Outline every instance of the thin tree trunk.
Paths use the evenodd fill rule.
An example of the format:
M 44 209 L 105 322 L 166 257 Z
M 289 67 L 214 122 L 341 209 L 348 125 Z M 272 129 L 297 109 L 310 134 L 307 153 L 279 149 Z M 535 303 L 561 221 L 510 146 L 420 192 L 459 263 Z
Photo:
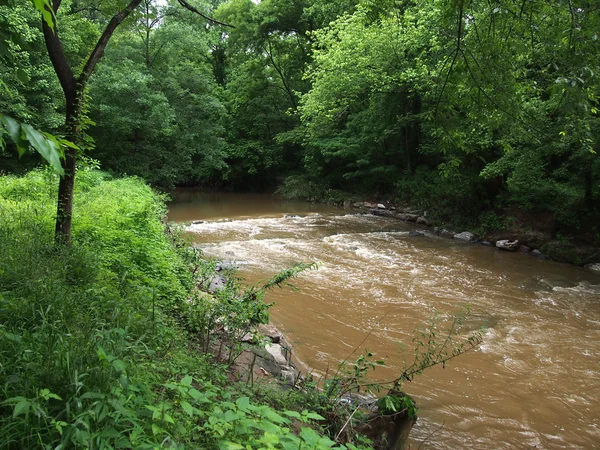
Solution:
M 71 243 L 71 238 L 73 207 L 74 188 L 76 169 L 76 161 L 77 157 L 76 150 L 68 147 L 65 152 L 65 159 L 63 166 L 65 172 L 59 183 L 55 229 L 55 243 L 69 246 Z M 68 96 L 67 101 L 66 126 L 68 140 L 75 143 L 78 141 L 78 127 L 80 112 L 78 97 L 76 93 Z
M 75 176 L 76 164 L 76 159 L 75 150 L 69 148 L 66 152 L 64 167 L 65 172 L 64 176 L 60 179 L 58 195 L 56 220 L 55 231 L 55 243 L 69 246 L 71 242 L 72 216 L 73 206 L 73 197 Z

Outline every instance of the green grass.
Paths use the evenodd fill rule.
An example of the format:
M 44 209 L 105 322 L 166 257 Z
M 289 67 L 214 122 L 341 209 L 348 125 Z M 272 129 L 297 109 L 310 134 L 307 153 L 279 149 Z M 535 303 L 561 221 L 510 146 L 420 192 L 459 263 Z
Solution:
M 214 321 L 204 319 L 216 304 L 221 318 L 228 318 L 232 332 L 247 326 L 250 320 L 264 320 L 267 311 L 261 300 L 266 288 L 240 291 L 239 284 L 230 283 L 227 291 L 207 304 L 196 291 L 192 267 L 199 273 L 212 267 L 165 228 L 162 219 L 165 213 L 164 199 L 138 178 L 114 178 L 92 168 L 78 171 L 75 194 L 72 247 L 68 248 L 54 246 L 53 223 L 58 178 L 48 170 L 35 170 L 22 177 L 0 177 L 0 376 L 0 449 L 230 448 L 344 448 L 316 431 L 321 427 L 307 422 L 321 419 L 317 413 L 280 412 L 260 402 L 260 396 L 243 397 L 239 388 L 228 383 L 223 369 L 203 350 L 202 337 L 213 335 Z

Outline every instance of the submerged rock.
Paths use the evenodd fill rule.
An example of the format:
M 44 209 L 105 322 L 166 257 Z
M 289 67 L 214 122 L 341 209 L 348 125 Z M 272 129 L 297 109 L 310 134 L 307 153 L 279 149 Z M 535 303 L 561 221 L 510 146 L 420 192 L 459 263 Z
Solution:
M 421 231 L 415 230 L 413 230 L 409 232 L 409 237 L 416 237 L 425 236 L 425 233 Z
M 232 261 L 220 261 L 215 267 L 215 271 L 232 270 L 234 270 L 238 268 L 238 264 L 236 262 Z
M 517 251 L 521 245 L 519 241 L 517 240 L 512 241 L 506 240 L 500 240 L 496 242 L 496 247 L 499 249 L 509 251 Z
M 441 229 L 438 234 L 443 237 L 449 238 L 453 238 L 454 237 L 456 233 L 446 229 Z
M 388 210 L 377 209 L 373 209 L 370 211 L 372 215 L 384 217 L 392 217 L 394 216 L 393 212 L 392 212 Z
M 397 214 L 396 213 L 396 217 L 401 220 L 409 222 L 416 222 L 419 216 L 415 214 L 401 213 Z
M 458 233 L 453 236 L 454 239 L 460 241 L 471 242 L 475 241 L 475 237 L 473 233 L 466 231 L 464 232 Z

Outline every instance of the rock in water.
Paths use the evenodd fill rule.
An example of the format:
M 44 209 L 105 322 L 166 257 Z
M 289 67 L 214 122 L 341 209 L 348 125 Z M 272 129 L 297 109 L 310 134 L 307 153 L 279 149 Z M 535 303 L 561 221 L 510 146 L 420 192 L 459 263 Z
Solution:
M 438 234 L 443 237 L 448 238 L 454 238 L 455 233 L 446 229 L 441 229 Z
M 412 222 L 416 222 L 419 216 L 415 214 L 399 213 L 400 214 L 396 214 L 396 217 L 401 220 L 404 221 Z
M 512 241 L 506 240 L 500 240 L 496 242 L 496 247 L 502 250 L 511 251 L 517 251 L 521 245 L 519 241 L 517 240 Z
M 426 235 L 422 232 L 417 230 L 413 230 L 409 232 L 409 237 L 418 237 Z
M 393 414 L 388 411 L 379 411 L 366 415 L 364 419 L 356 425 L 356 430 L 373 441 L 373 448 L 384 450 L 401 450 L 407 448 L 407 440 L 410 432 L 417 420 L 417 416 L 411 416 L 406 408 Z M 392 390 L 387 394 L 402 398 L 407 395 L 406 394 Z
M 475 241 L 475 236 L 470 232 L 463 232 L 456 234 L 452 237 L 456 240 L 464 241 L 467 242 L 471 242 Z
M 370 211 L 372 215 L 376 216 L 389 217 L 393 217 L 393 212 L 392 212 L 388 210 L 377 209 L 373 209 Z

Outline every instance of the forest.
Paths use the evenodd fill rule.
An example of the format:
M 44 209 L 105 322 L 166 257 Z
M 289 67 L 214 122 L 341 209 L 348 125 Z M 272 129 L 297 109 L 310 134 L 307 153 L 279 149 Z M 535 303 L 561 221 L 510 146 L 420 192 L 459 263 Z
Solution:
M 294 199 L 341 204 L 349 200 L 379 200 L 419 208 L 434 222 L 484 233 L 513 229 L 542 232 L 557 245 L 553 258 L 584 265 L 600 258 L 600 3 L 585 0 L 0 0 L 0 242 L 0 448 L 315 448 L 371 448 L 369 440 L 346 429 L 355 413 L 330 399 L 360 386 L 366 373 L 377 365 L 368 354 L 324 387 L 312 386 L 296 396 L 253 391 L 249 386 L 231 388 L 227 363 L 205 353 L 217 328 L 241 331 L 268 320 L 263 295 L 308 267 L 289 269 L 259 287 L 242 287 L 235 276 L 217 300 L 205 293 L 216 266 L 185 243 L 182 231 L 165 223 L 167 196 L 161 193 L 183 186 L 242 192 L 268 192 Z M 421 335 L 433 345 L 413 363 L 414 374 L 479 345 L 479 337 L 471 337 L 456 348 L 439 347 L 429 334 Z M 392 394 L 380 404 L 382 412 L 414 414 L 414 404 Z M 221 336 L 232 355 L 239 348 Z M 411 379 L 399 377 L 390 392 Z
M 387 198 L 419 206 L 440 219 L 489 228 L 502 227 L 512 215 L 550 231 L 553 237 L 574 238 L 588 244 L 598 244 L 600 165 L 598 154 L 599 6 L 591 1 L 395 1 L 239 0 L 198 4 L 144 0 L 130 3 L 132 13 L 116 29 L 102 54 L 93 51 L 111 20 L 126 3 L 74 0 L 59 2 L 57 35 L 63 50 L 62 64 L 86 74 L 84 85 L 71 88 L 80 98 L 76 139 L 82 156 L 97 160 L 104 171 L 139 176 L 156 187 L 196 186 L 247 191 L 278 191 L 289 197 L 342 203 L 347 198 Z M 44 41 L 39 12 L 28 2 L 7 1 L 1 7 L 3 63 L 0 108 L 2 114 L 57 136 L 69 137 L 65 127 L 66 99 Z M 40 163 L 31 153 L 17 159 L 17 148 L 9 139 L 1 154 L 0 171 L 19 174 Z M 95 52 L 93 68 L 84 65 Z

